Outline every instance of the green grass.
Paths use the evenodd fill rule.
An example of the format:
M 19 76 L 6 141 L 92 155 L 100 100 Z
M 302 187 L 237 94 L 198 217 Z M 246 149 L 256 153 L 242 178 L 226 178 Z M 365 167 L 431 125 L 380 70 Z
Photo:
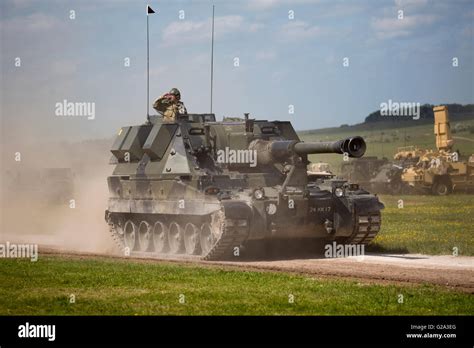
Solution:
M 474 314 L 474 302 L 471 295 L 433 286 L 368 285 L 346 280 L 323 280 L 288 274 L 267 272 L 250 272 L 164 263 L 99 258 L 91 259 L 82 259 L 78 257 L 43 256 L 35 263 L 25 260 L 1 259 L 0 264 L 0 315 L 248 315 L 470 315 Z M 179 303 L 179 294 L 185 294 L 185 304 Z M 397 303 L 399 294 L 404 295 L 404 304 Z M 69 303 L 70 294 L 75 294 L 76 303 Z M 294 294 L 294 303 L 289 303 L 289 294 Z
M 358 135 L 363 136 L 367 144 L 366 156 L 386 157 L 392 159 L 398 148 L 403 146 L 414 145 L 424 149 L 436 149 L 435 144 L 435 137 L 433 133 L 433 122 L 428 122 L 415 126 L 397 127 L 397 123 L 384 123 L 366 124 L 342 128 L 334 128 L 299 132 L 300 138 L 305 141 L 332 141 L 352 136 Z M 474 153 L 474 134 L 469 133 L 469 131 L 463 131 L 452 134 L 455 140 L 454 149 L 459 149 L 463 157 Z M 321 155 L 310 155 L 309 159 L 314 162 L 326 162 L 330 164 L 332 169 L 335 173 L 339 173 L 340 167 L 342 163 L 342 155 L 335 155 L 323 154 Z M 470 119 L 466 120 L 451 122 L 452 130 L 458 124 L 469 126 L 474 126 L 474 120 Z
M 385 204 L 385 208 L 382 212 L 382 229 L 370 247 L 371 250 L 375 250 L 432 254 L 452 254 L 454 247 L 458 248 L 459 255 L 474 255 L 474 195 L 462 194 L 441 197 L 437 196 L 421 196 L 417 195 L 401 196 L 394 196 L 386 195 L 380 196 L 381 201 Z M 399 199 L 403 200 L 403 209 L 398 208 Z

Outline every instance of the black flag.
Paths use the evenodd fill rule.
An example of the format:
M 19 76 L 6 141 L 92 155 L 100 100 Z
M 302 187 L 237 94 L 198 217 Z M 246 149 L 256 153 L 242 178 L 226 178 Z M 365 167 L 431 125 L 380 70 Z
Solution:
M 154 14 L 155 12 L 151 7 L 147 5 L 147 14 Z

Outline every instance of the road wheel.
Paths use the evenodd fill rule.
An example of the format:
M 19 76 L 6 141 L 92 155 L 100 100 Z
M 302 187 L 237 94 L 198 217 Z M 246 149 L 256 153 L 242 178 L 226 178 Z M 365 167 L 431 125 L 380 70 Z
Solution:
M 159 254 L 161 253 L 165 253 L 169 250 L 168 248 L 167 231 L 166 227 L 162 222 L 158 221 L 154 224 L 153 231 L 153 235 L 154 251 Z
M 190 255 L 195 255 L 200 253 L 200 237 L 199 230 L 194 224 L 190 223 L 189 223 L 185 226 L 184 235 L 184 242 L 186 253 Z
M 141 251 L 145 252 L 150 250 L 152 246 L 152 233 L 151 226 L 145 221 L 141 221 L 141 222 L 138 229 L 138 238 L 140 251 Z
M 432 190 L 433 194 L 440 196 L 444 196 L 449 194 L 451 190 L 451 188 L 449 184 L 445 181 L 438 181 L 433 185 Z
M 403 186 L 402 187 L 402 182 L 398 180 L 391 182 L 390 187 L 390 193 L 393 195 L 400 194 L 402 190 Z
M 202 251 L 202 255 L 207 255 L 215 243 L 215 238 L 210 224 L 208 223 L 204 223 L 201 228 L 200 235 L 200 242 Z
M 135 250 L 137 242 L 137 238 L 136 233 L 137 228 L 135 224 L 130 220 L 129 220 L 125 223 L 124 228 L 124 241 L 125 247 L 129 249 L 127 250 L 130 251 Z
M 169 227 L 168 232 L 168 241 L 169 245 L 170 253 L 175 254 L 181 253 L 182 252 L 184 248 L 183 235 L 183 231 L 181 227 L 178 223 L 174 222 L 172 222 Z

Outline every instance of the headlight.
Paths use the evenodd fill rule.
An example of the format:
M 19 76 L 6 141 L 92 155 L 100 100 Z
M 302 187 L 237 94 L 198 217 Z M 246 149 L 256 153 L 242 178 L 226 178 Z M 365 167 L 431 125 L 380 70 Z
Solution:
M 254 192 L 254 198 L 258 200 L 260 200 L 264 198 L 264 190 L 262 189 L 255 189 Z
M 342 197 L 344 194 L 344 192 L 342 188 L 339 187 L 334 190 L 334 195 L 335 193 L 336 197 Z

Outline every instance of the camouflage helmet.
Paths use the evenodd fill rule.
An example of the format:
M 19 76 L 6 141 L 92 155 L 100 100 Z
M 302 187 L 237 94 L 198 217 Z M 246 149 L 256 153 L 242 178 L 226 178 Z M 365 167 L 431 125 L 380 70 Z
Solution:
M 180 91 L 176 88 L 172 88 L 169 92 L 169 94 L 173 95 L 178 99 L 182 98 L 181 97 Z

